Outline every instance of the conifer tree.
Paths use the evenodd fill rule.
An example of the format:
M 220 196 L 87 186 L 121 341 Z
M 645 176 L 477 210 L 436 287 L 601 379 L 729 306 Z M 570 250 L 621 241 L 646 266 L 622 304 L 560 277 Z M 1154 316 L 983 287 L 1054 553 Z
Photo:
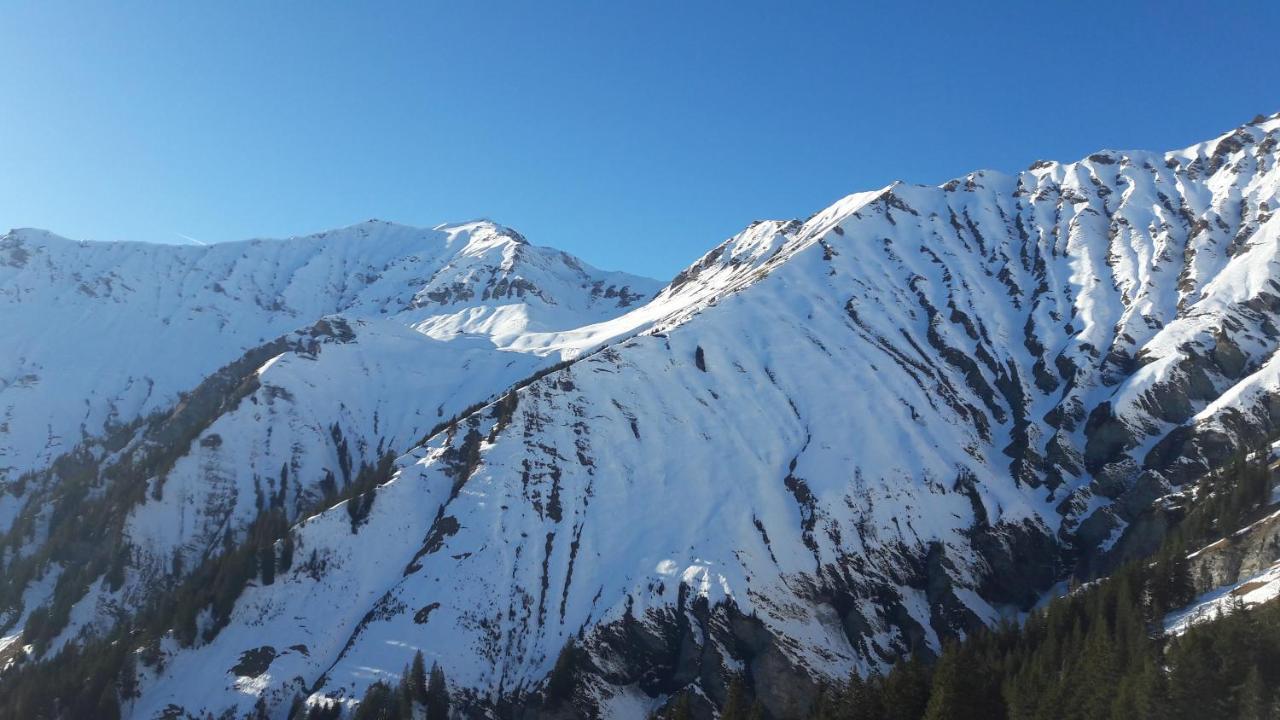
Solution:
M 562 648 L 547 680 L 546 695 L 551 704 L 557 704 L 568 700 L 572 692 L 574 680 L 574 668 L 577 654 L 573 638 L 570 638 Z
M 1248 670 L 1240 691 L 1239 702 L 1239 720 L 1273 720 L 1270 704 L 1264 684 L 1258 667 L 1255 665 Z
M 258 551 L 262 584 L 268 586 L 273 584 L 275 579 L 275 554 L 274 545 L 269 542 L 259 547 Z
M 1161 720 L 1170 716 L 1167 681 L 1164 674 L 1153 658 L 1147 657 L 1144 662 L 1141 670 L 1135 679 L 1135 720 Z
M 385 682 L 379 681 L 370 685 L 358 706 L 353 716 L 353 720 L 400 720 L 398 707 L 393 690 Z
M 982 667 L 974 652 L 965 644 L 952 642 L 944 649 L 934 673 L 929 703 L 923 716 L 925 720 L 1000 720 L 1006 716 L 996 677 L 986 668 Z
M 1216 667 L 1218 660 L 1215 655 L 1211 640 L 1204 632 L 1187 632 L 1177 643 L 1169 658 L 1171 669 L 1169 680 L 1171 707 L 1175 717 L 1190 720 L 1194 718 L 1229 717 L 1222 695 L 1222 684 Z
M 427 691 L 426 708 L 426 720 L 446 720 L 449 715 L 450 700 L 444 673 L 438 663 L 433 663 L 429 676 Z
M 749 713 L 749 707 L 744 682 L 741 675 L 735 674 L 729 684 L 725 703 L 721 713 L 721 720 L 747 720 Z
M 428 699 L 428 684 L 423 654 L 420 650 L 415 653 L 408 675 L 408 681 L 412 696 L 417 703 L 426 706 Z
M 415 705 L 412 688 L 410 667 L 406 666 L 396 687 L 396 697 L 398 717 L 404 720 L 414 720 L 415 714 Z
M 291 532 L 286 531 L 282 542 L 281 555 L 279 561 L 279 571 L 283 573 L 288 571 L 292 566 L 294 557 L 295 547 Z
M 923 661 L 914 653 L 908 660 L 898 662 L 893 669 L 883 680 L 881 693 L 883 698 L 884 716 L 885 720 L 918 720 L 923 716 L 929 702 L 929 685 Z

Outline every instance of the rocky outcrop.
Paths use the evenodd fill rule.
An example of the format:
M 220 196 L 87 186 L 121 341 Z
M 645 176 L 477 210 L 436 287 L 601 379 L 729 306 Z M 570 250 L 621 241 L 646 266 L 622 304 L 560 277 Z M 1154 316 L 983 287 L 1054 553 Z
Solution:
M 1237 584 L 1270 568 L 1280 561 L 1280 512 L 1276 512 L 1201 549 L 1189 556 L 1189 570 L 1198 593 L 1204 593 L 1224 586 Z

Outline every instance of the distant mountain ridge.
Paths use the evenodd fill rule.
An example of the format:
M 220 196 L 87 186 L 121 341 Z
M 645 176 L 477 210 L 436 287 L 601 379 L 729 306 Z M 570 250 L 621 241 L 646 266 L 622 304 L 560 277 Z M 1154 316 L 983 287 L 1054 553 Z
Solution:
M 5 416 L 24 420 L 0 433 L 0 471 L 9 476 L 43 466 L 87 435 L 100 434 L 107 425 L 164 407 L 214 369 L 253 346 L 332 314 L 379 319 L 389 315 L 437 340 L 463 334 L 493 337 L 498 347 L 523 332 L 576 327 L 630 307 L 657 289 L 659 283 L 621 273 L 602 273 L 561 252 L 529 245 L 519 233 L 485 221 L 426 230 L 371 220 L 348 228 L 287 240 L 261 240 L 194 246 L 69 241 L 42 231 L 14 230 L 0 238 L 0 331 L 13 342 L 0 361 L 0 406 Z M 94 365 L 88 367 L 77 351 L 94 355 Z M 57 358 L 69 356 L 71 368 L 58 367 Z M 30 409 L 38 404 L 47 408 L 47 419 Z
M 617 315 L 652 294 L 660 283 L 622 273 L 601 272 L 559 251 L 532 246 L 518 233 L 486 221 L 423 229 L 373 221 L 303 238 L 194 246 L 74 242 L 38 231 L 16 230 L 0 239 L 0 327 L 15 341 L 1 360 L 0 405 L 7 421 L 0 425 L 0 519 L 26 555 L 42 547 L 45 529 L 28 538 L 24 529 L 49 524 L 68 497 L 68 477 L 84 474 L 126 476 L 148 485 L 140 501 L 148 506 L 110 523 L 136 571 L 120 591 L 126 598 L 81 614 L 72 628 L 111 622 L 120 603 L 127 607 L 164 584 L 156 575 L 194 565 L 252 522 L 268 486 L 289 519 L 318 502 L 388 452 L 401 453 L 436 424 L 562 357 L 562 350 L 510 349 L 511 342 Z M 13 628 L 55 588 L 42 584 L 12 603 L 0 624 Z M 164 471 L 148 481 L 136 468 L 158 463 Z M 91 498 L 103 492 L 100 478 L 85 489 Z
M 524 704 L 532 715 L 643 717 L 686 689 L 720 707 L 733 675 L 744 676 L 769 717 L 801 717 L 819 682 L 887 667 L 898 655 L 938 652 L 944 639 L 1028 610 L 1064 578 L 1096 572 L 1159 541 L 1151 503 L 1280 427 L 1280 114 L 1174 153 L 1100 151 L 1076 163 L 1038 163 L 1016 176 L 980 171 L 937 187 L 901 184 L 849 196 L 805 220 L 758 222 L 705 255 L 667 285 L 592 269 L 487 222 L 421 232 L 382 224 L 338 230 L 339 239 L 156 250 L 105 246 L 93 273 L 54 259 L 85 247 L 18 232 L 0 239 L 0 333 L 24 339 L 16 357 L 0 357 L 0 406 L 27 428 L 2 435 L 12 468 L 36 473 L 0 505 L 34 537 L 10 537 L 10 559 L 43 542 L 40 518 L 57 516 L 64 478 L 48 464 L 85 437 L 98 473 L 164 455 L 163 472 L 142 475 L 148 498 L 129 507 L 113 540 L 126 548 L 120 583 L 87 582 L 50 646 L 102 631 L 186 567 L 239 541 L 272 496 L 288 507 L 290 570 L 248 582 L 221 626 L 191 641 L 169 636 L 137 672 L 138 696 L 121 698 L 126 717 L 287 715 L 294 702 L 355 704 L 373 680 L 397 677 L 417 649 L 442 666 L 467 714 Z M 56 394 L 42 389 L 49 367 L 110 315 L 84 308 L 131 301 L 165 350 L 147 384 L 131 356 Z M 27 613 L 58 598 L 56 551 L 9 612 L 10 653 Z M 399 456 L 374 488 L 326 508 L 325 499 L 388 452 Z M 553 702 L 543 690 L 567 643 L 574 646 L 569 696 Z M 211 399 L 180 442 L 161 439 L 183 417 L 180 397 Z M 152 411 L 170 417 L 122 433 L 119 447 L 96 440 Z M 142 267 L 173 286 L 142 305 Z M 198 337 L 218 337 L 218 352 L 186 365 L 191 350 Z M 59 401 L 40 416 L 26 392 L 48 392 Z M 123 335 L 104 353 L 132 350 L 137 342 Z

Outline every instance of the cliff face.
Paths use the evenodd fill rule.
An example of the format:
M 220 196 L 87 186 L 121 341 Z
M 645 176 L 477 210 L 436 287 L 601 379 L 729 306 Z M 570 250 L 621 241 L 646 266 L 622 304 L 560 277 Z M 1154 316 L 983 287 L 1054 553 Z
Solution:
M 1192 577 L 1199 591 L 1206 592 L 1230 585 L 1237 585 L 1270 569 L 1280 560 L 1280 513 L 1273 513 L 1265 518 L 1237 531 L 1230 536 L 1203 548 L 1190 556 Z
M 1199 548 L 1187 556 L 1188 573 L 1198 597 L 1186 607 L 1174 611 L 1166 618 L 1165 627 L 1172 633 L 1180 633 L 1190 626 L 1243 606 L 1251 606 L 1270 601 L 1280 596 L 1280 510 L 1277 504 L 1280 499 L 1280 463 L 1272 462 L 1267 487 L 1270 501 L 1262 515 L 1237 528 L 1225 528 L 1221 539 Z

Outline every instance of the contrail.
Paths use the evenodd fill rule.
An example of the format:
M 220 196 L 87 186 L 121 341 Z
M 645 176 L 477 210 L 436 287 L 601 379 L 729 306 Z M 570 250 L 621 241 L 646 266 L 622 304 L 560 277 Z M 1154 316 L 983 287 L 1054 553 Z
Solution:
M 197 239 L 184 234 L 175 232 L 175 234 L 184 239 L 198 245 L 205 246 L 208 244 Z

